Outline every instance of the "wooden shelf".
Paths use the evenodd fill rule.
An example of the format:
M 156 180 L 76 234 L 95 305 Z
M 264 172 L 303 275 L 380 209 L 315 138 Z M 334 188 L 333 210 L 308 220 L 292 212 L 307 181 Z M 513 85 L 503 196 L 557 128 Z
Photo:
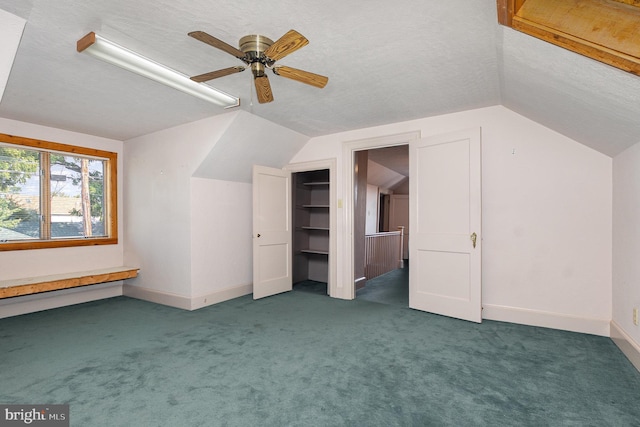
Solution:
M 301 249 L 300 251 L 301 253 L 316 254 L 323 255 L 327 255 L 330 253 L 326 250 L 307 249 Z
M 330 191 L 332 187 L 329 178 L 329 170 L 320 170 L 300 172 L 293 174 L 294 180 L 293 200 L 295 207 L 293 214 L 293 222 L 295 233 L 293 237 L 293 281 L 312 280 L 323 282 L 328 282 L 329 273 L 328 262 L 331 232 L 329 227 L 330 221 Z
M 114 281 L 118 281 L 137 277 L 139 268 L 135 267 L 117 267 L 73 273 L 0 281 L 0 299 L 20 296 L 84 286 Z

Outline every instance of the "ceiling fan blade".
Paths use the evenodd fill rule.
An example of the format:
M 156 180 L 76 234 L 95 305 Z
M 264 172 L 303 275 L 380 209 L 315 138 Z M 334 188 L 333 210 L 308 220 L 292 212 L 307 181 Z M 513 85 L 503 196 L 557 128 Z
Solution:
M 290 30 L 279 39 L 272 44 L 263 54 L 274 61 L 282 58 L 307 45 L 310 42 L 302 35 L 294 30 Z
M 266 103 L 271 102 L 274 100 L 270 84 L 268 79 L 266 75 L 264 75 L 259 77 L 255 77 L 254 80 L 258 101 L 260 103 Z
M 188 33 L 188 35 L 198 40 L 217 48 L 230 54 L 234 56 L 239 59 L 244 60 L 245 53 L 238 49 L 208 34 L 202 31 L 195 31 Z
M 207 81 L 226 76 L 231 74 L 238 73 L 244 71 L 246 67 L 237 66 L 235 67 L 231 67 L 210 72 L 195 76 L 189 78 L 196 82 L 203 82 Z
M 327 77 L 298 69 L 284 66 L 277 66 L 273 67 L 273 71 L 278 75 L 320 88 L 324 88 L 328 82 L 328 77 Z

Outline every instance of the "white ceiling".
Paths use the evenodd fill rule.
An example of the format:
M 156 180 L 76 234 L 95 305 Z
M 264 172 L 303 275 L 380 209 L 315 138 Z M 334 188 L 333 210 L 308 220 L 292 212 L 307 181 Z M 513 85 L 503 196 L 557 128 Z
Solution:
M 236 58 L 186 36 L 189 31 L 202 30 L 234 46 L 243 35 L 259 33 L 275 40 L 292 27 L 310 39 L 310 44 L 278 62 L 330 77 L 324 90 L 269 74 L 276 101 L 262 105 L 251 101 L 252 85 L 249 71 L 211 81 L 212 85 L 241 98 L 242 109 L 309 137 L 498 104 L 509 108 L 610 156 L 640 141 L 640 78 L 497 25 L 495 0 L 412 0 L 353 2 L 341 0 L 274 0 L 267 2 L 243 0 L 55 0 L 0 0 L 1 9 L 28 20 L 0 106 L 2 117 L 123 140 L 228 111 L 76 52 L 75 43 L 90 30 L 190 76 L 241 64 Z

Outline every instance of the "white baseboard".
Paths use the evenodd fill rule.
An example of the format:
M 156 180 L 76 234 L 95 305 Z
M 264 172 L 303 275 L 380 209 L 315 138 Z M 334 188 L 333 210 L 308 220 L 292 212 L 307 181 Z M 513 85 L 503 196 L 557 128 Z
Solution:
M 610 320 L 579 317 L 550 312 L 489 304 L 484 304 L 482 314 L 483 319 L 500 321 L 569 331 L 610 337 Z
M 640 344 L 634 341 L 634 339 L 627 334 L 615 321 L 611 321 L 611 338 L 616 345 L 617 345 L 638 371 L 640 371 Z
M 217 291 L 203 296 L 197 297 L 191 299 L 191 310 L 194 310 L 236 298 L 250 294 L 253 292 L 253 285 L 251 284 L 236 286 Z
M 217 291 L 209 294 L 192 298 L 170 293 L 133 285 L 125 284 L 123 288 L 123 295 L 134 298 L 165 305 L 186 310 L 194 310 L 249 294 L 253 293 L 253 288 L 252 284 L 236 286 Z
M 71 288 L 63 290 L 4 299 L 0 300 L 0 319 L 3 318 L 25 314 L 51 309 L 77 304 L 119 296 L 123 295 L 123 286 L 122 281 L 91 285 L 86 287 Z
M 191 309 L 191 298 L 175 294 L 138 286 L 127 284 L 123 285 L 123 295 L 129 297 L 182 309 L 189 310 Z

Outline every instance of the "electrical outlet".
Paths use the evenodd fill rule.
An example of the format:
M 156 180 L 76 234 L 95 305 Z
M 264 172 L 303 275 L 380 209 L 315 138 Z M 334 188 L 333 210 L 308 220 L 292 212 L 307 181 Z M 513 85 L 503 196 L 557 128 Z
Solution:
M 639 325 L 638 312 L 638 308 L 636 307 L 637 308 L 633 308 L 633 321 L 634 325 L 638 326 Z

